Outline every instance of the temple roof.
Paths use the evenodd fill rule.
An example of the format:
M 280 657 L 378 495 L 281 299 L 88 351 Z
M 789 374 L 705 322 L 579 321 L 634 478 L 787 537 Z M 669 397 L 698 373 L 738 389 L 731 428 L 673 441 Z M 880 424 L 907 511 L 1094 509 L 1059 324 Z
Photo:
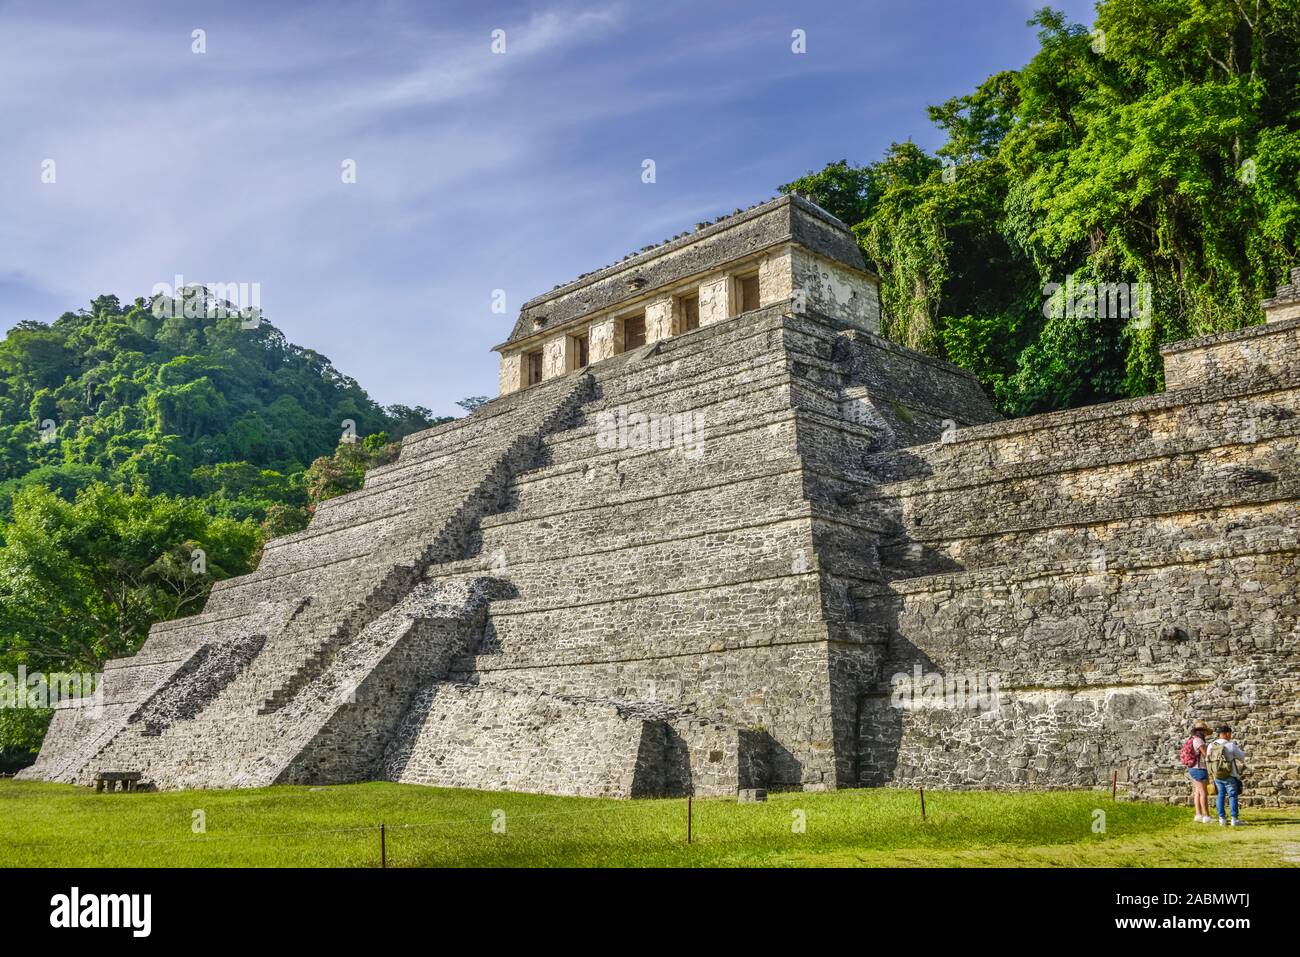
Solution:
M 707 223 L 697 223 L 694 230 L 630 254 L 616 263 L 582 275 L 524 303 L 508 340 L 494 348 L 499 349 L 542 332 L 535 323 L 550 327 L 644 296 L 647 291 L 720 268 L 725 264 L 770 247 L 793 241 L 819 254 L 860 271 L 867 271 L 861 251 L 848 225 L 800 194 L 782 195 Z

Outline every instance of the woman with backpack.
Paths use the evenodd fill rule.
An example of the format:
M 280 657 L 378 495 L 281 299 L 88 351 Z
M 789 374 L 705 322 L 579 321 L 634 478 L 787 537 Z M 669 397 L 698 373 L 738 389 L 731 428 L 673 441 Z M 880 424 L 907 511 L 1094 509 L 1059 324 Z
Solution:
M 1209 815 L 1207 789 L 1208 772 L 1206 764 L 1207 745 L 1205 740 L 1211 729 L 1206 722 L 1198 720 L 1191 730 L 1191 734 L 1180 751 L 1180 761 L 1187 769 L 1188 776 L 1191 780 L 1196 823 L 1211 823 L 1213 818 Z

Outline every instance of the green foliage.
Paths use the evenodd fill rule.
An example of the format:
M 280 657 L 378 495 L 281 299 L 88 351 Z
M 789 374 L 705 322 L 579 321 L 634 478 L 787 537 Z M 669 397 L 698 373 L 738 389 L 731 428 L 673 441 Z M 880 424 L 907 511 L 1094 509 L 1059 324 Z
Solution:
M 0 708 L 0 773 L 11 773 L 33 763 L 54 712 L 49 709 L 25 707 L 17 708 Z
M 143 640 L 151 623 L 198 611 L 214 580 L 250 571 L 262 540 L 257 525 L 213 516 L 199 501 L 125 490 L 99 482 L 80 491 L 72 503 L 39 484 L 22 490 L 14 499 L 14 517 L 6 527 L 0 559 L 0 661 L 25 663 L 29 670 L 96 670 L 106 659 L 132 653 Z
M 307 494 L 312 506 L 329 499 L 361 488 L 365 473 L 369 469 L 396 461 L 401 444 L 388 442 L 386 433 L 378 433 L 358 442 L 340 442 L 332 455 L 319 457 L 307 470 L 305 480 Z
M 885 334 L 906 345 L 952 359 L 977 374 L 1005 413 L 1017 415 L 1153 392 L 1163 386 L 1159 347 L 1165 342 L 1258 323 L 1259 301 L 1270 296 L 1300 252 L 1300 19 L 1293 4 L 1239 5 L 1233 0 L 1101 0 L 1094 34 L 1046 8 L 1029 22 L 1039 29 L 1039 52 L 1020 71 L 995 73 L 971 93 L 930 108 L 930 116 L 948 138 L 932 157 L 911 143 L 893 144 L 880 161 L 857 168 L 841 160 L 781 188 L 805 193 L 853 226 L 870 263 L 881 276 Z M 1047 315 L 1043 287 L 1069 280 L 1147 284 L 1153 292 L 1151 313 L 1139 324 L 1130 317 Z
M 217 318 L 192 309 L 159 316 L 143 298 L 124 308 L 114 296 L 96 298 L 88 311 L 65 314 L 52 324 L 21 322 L 0 343 L 0 514 L 28 475 L 41 469 L 39 482 L 72 493 L 91 477 L 153 493 L 203 497 L 235 517 L 263 517 L 268 503 L 307 505 L 300 476 L 314 459 L 330 453 L 348 419 L 359 436 L 384 431 L 396 439 L 434 423 L 426 407 L 378 407 L 355 381 L 337 371 L 323 355 L 291 344 L 268 321 L 247 330 L 236 316 Z

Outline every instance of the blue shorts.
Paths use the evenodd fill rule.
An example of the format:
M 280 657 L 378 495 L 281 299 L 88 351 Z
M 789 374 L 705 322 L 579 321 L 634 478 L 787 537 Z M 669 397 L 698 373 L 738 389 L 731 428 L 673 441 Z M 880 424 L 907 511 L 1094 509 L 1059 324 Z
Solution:
M 1208 773 L 1207 769 L 1201 768 L 1192 768 L 1187 771 L 1189 777 L 1194 781 L 1205 782 L 1208 778 Z

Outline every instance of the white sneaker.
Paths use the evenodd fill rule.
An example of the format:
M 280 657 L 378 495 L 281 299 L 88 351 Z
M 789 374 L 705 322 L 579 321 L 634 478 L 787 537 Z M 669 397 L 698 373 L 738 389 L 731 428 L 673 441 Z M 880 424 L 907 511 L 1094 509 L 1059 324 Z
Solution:
M 1199 822 L 1204 824 L 1208 824 L 1212 823 L 1212 818 L 1207 815 L 1199 817 Z
M 1218 819 L 1218 823 L 1221 827 L 1226 825 L 1226 819 L 1221 817 Z
M 1236 818 L 1231 819 L 1231 826 L 1236 827 L 1243 826 L 1243 822 Z

